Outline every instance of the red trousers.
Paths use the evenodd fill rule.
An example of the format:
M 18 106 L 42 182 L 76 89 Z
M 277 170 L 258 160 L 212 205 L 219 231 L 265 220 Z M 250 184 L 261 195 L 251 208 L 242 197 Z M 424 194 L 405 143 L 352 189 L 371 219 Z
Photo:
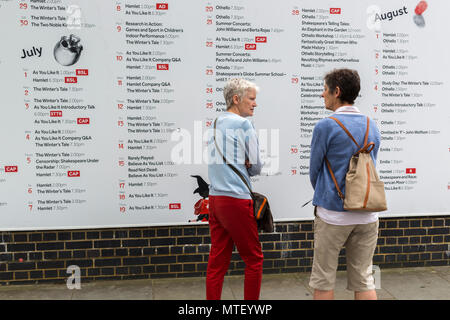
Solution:
M 245 300 L 258 300 L 259 298 L 262 276 L 262 272 L 263 256 L 259 239 L 256 221 L 253 215 L 253 204 L 252 200 L 240 199 L 223 196 L 209 196 L 209 221 L 211 241 L 211 246 L 208 263 L 206 282 L 206 298 L 209 300 L 220 300 L 224 278 L 229 266 L 232 254 L 233 246 L 235 244 L 238 251 L 245 264 L 244 297 Z

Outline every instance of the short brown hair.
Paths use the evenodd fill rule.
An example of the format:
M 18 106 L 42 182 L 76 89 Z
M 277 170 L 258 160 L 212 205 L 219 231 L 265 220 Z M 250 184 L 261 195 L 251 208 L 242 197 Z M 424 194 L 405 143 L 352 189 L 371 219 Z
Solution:
M 353 104 L 358 95 L 360 91 L 360 78 L 358 73 L 356 70 L 344 69 L 335 69 L 324 76 L 324 80 L 330 91 L 334 91 L 338 86 L 341 91 L 339 98 L 342 102 Z

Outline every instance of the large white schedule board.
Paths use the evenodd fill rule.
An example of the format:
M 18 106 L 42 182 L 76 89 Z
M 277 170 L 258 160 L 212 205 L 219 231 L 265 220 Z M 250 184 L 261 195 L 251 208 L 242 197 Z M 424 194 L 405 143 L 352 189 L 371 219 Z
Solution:
M 220 1 L 146 0 L 109 1 L 91 0 L 1 0 L 0 5 L 0 102 L 2 115 L 0 129 L 0 230 L 25 230 L 169 225 L 182 225 L 195 218 L 193 206 L 201 197 L 193 192 L 198 183 L 190 175 L 200 175 L 208 182 L 205 156 L 207 135 L 215 118 L 226 109 L 221 90 L 228 78 L 241 77 L 253 81 L 260 87 L 253 123 L 258 132 L 262 156 L 265 163 L 262 175 L 253 179 L 254 189 L 268 195 L 275 221 L 312 220 L 312 205 L 301 206 L 314 196 L 308 174 L 311 135 L 316 122 L 327 115 L 321 96 L 324 74 L 335 68 L 345 67 L 359 70 L 363 88 L 356 104 L 363 113 L 377 120 L 382 137 L 377 167 L 386 187 L 389 210 L 380 216 L 444 215 L 450 213 L 449 64 L 450 48 L 446 15 L 450 10 L 450 1 L 385 0 L 282 0 L 224 0 Z

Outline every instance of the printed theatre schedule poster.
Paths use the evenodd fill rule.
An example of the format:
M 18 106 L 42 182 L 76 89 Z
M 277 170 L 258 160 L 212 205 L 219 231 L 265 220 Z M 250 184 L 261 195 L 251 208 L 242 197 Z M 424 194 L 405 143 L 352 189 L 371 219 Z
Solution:
M 450 49 L 445 13 L 450 11 L 450 2 L 409 0 L 277 1 L 194 1 L 1 0 L 0 101 L 2 114 L 0 129 L 0 230 L 23 230 L 188 224 L 194 218 L 194 205 L 200 198 L 193 175 L 200 175 L 208 182 L 206 157 L 208 136 L 215 118 L 226 109 L 222 89 L 228 78 L 241 77 L 255 82 L 261 89 L 257 97 L 258 106 L 252 121 L 258 133 L 264 167 L 262 175 L 253 178 L 254 189 L 269 196 L 276 221 L 313 220 L 312 204 L 304 205 L 314 196 L 308 174 L 311 136 L 315 123 L 327 115 L 321 96 L 324 74 L 335 68 L 345 67 L 359 70 L 363 88 L 356 104 L 362 112 L 376 120 L 382 136 L 377 168 L 386 188 L 389 210 L 379 215 L 384 217 L 450 214 L 450 110 L 446 93 L 450 92 L 448 76 Z

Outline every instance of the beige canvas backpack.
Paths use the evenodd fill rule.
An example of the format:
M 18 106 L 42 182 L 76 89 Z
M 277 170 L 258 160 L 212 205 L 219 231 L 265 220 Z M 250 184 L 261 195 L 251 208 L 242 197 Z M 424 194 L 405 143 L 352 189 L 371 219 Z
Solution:
M 371 157 L 370 153 L 376 145 L 372 142 L 368 143 L 369 127 L 371 121 L 367 117 L 367 127 L 363 147 L 361 148 L 354 138 L 342 123 L 334 117 L 329 117 L 337 122 L 357 146 L 359 150 L 351 158 L 348 171 L 346 175 L 345 184 L 346 192 L 344 196 L 339 187 L 331 167 L 331 165 L 327 158 L 325 159 L 339 196 L 344 201 L 344 210 L 349 211 L 358 211 L 377 212 L 387 210 L 384 183 L 380 180 Z

